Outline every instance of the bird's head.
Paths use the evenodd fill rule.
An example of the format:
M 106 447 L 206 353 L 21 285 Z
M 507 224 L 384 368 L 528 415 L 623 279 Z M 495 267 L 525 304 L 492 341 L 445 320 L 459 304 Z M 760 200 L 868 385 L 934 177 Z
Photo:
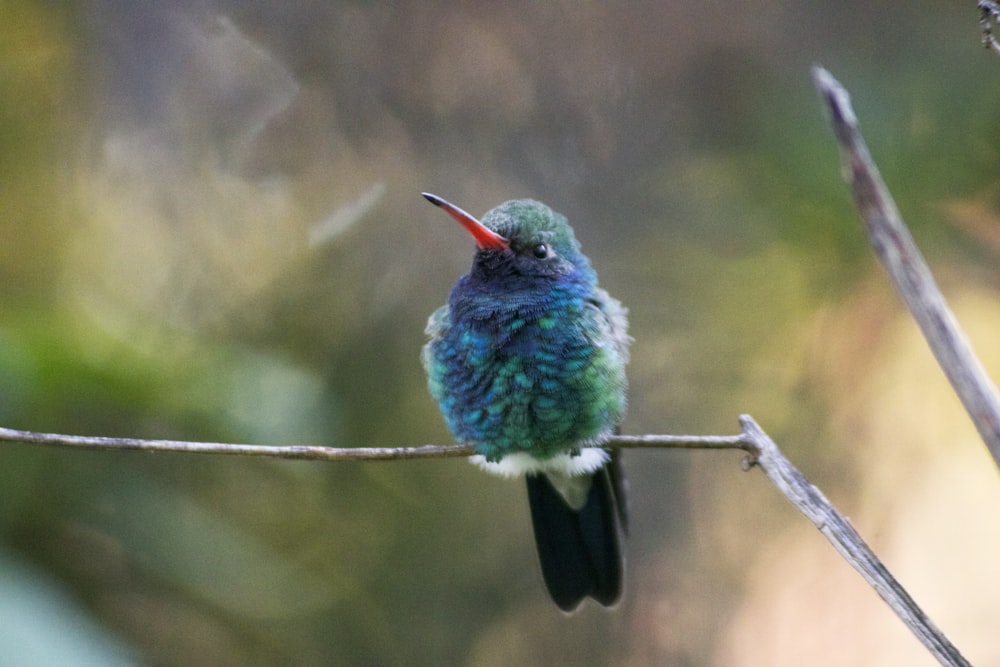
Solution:
M 589 277 L 593 273 L 587 258 L 581 253 L 579 244 L 566 218 L 540 202 L 528 199 L 507 201 L 486 213 L 481 222 L 460 208 L 435 195 L 424 193 L 426 199 L 444 210 L 467 229 L 476 241 L 477 249 L 472 271 L 487 280 L 498 278 L 555 279 L 574 276 Z

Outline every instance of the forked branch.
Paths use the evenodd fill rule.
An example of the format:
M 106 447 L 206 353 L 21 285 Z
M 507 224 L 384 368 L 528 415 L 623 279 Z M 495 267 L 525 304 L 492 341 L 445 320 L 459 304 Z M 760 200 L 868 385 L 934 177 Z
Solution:
M 969 664 L 915 603 L 844 517 L 784 456 L 775 444 L 749 415 L 741 416 L 742 434 L 725 436 L 649 435 L 613 437 L 605 444 L 610 447 L 631 448 L 735 449 L 745 451 L 744 468 L 759 467 L 782 494 L 806 516 L 876 591 L 944 666 L 961 667 Z M 189 453 L 246 456 L 306 460 L 345 461 L 381 461 L 469 456 L 475 451 L 469 445 L 427 445 L 408 447 L 373 447 L 339 448 L 316 446 L 278 446 L 79 436 L 23 431 L 0 427 L 0 441 L 95 450 Z

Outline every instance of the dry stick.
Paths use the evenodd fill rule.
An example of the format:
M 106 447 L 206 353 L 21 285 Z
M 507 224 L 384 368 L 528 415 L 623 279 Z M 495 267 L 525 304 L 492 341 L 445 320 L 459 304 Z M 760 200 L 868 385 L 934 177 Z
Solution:
M 748 452 L 744 468 L 758 466 L 786 498 L 804 514 L 876 591 L 944 666 L 961 667 L 970 665 L 926 616 L 865 543 L 849 522 L 784 456 L 776 445 L 748 415 L 740 417 L 743 429 L 741 435 L 717 436 L 657 435 L 615 436 L 605 443 L 608 447 L 631 448 L 737 449 Z M 466 445 L 375 448 L 370 447 L 340 448 L 317 446 L 278 446 L 82 436 L 32 432 L 0 427 L 0 442 L 14 442 L 92 450 L 165 452 L 252 456 L 287 459 L 341 461 L 378 461 L 469 456 L 474 448 Z
M 864 578 L 942 664 L 951 667 L 962 667 L 970 665 L 927 617 L 866 544 L 849 522 L 784 456 L 779 449 L 749 415 L 740 416 L 742 431 L 741 435 L 721 436 L 650 435 L 612 437 L 605 445 L 612 447 L 634 448 L 739 449 L 748 453 L 744 467 L 758 466 L 785 497 L 816 526 L 835 548 Z M 83 436 L 24 431 L 0 427 L 0 442 L 14 442 L 92 450 L 164 452 L 251 456 L 288 459 L 339 461 L 378 461 L 469 456 L 475 451 L 468 445 L 441 446 L 336 448 L 320 446 L 279 446 Z
M 840 514 L 819 490 L 809 482 L 783 455 L 774 443 L 748 415 L 742 415 L 741 420 L 744 436 L 750 446 L 751 456 L 749 463 L 758 465 L 777 488 L 813 523 L 835 548 L 861 575 L 941 664 L 950 667 L 963 667 L 971 665 L 927 616 L 868 546 L 846 518 Z
M 957 324 L 906 227 L 869 153 L 859 130 L 847 90 L 822 67 L 813 67 L 813 79 L 829 109 L 831 122 L 842 151 L 844 177 L 851 185 L 856 207 L 865 225 L 870 243 L 924 334 L 932 350 L 974 422 L 995 460 L 1000 466 L 1000 400 L 995 387 L 985 372 Z M 865 547 L 864 552 L 854 552 L 854 539 L 843 545 L 829 531 L 853 530 L 847 522 L 836 521 L 828 524 L 826 516 L 809 517 L 827 536 L 841 554 L 851 562 L 943 665 L 969 664 L 919 608 L 878 561 L 868 562 L 874 555 Z M 777 486 L 779 481 L 769 474 Z M 906 605 L 896 606 L 902 600 Z
M 18 430 L 0 427 L 0 442 L 15 442 L 90 450 L 163 452 L 251 456 L 286 459 L 340 461 L 381 461 L 430 458 L 465 457 L 475 453 L 472 445 L 427 445 L 408 447 L 334 447 L 300 445 L 280 446 L 106 437 L 69 435 Z M 638 436 L 615 436 L 605 443 L 609 447 L 639 448 L 644 447 L 663 447 L 697 449 L 749 449 L 744 436 L 706 436 L 642 435 Z
M 1000 54 L 1000 46 L 993 35 L 993 25 L 1000 17 L 1000 7 L 996 3 L 989 0 L 981 0 L 977 3 L 980 10 L 980 23 L 982 38 L 982 43 L 985 48 L 992 50 L 995 54 Z
M 996 464 L 1000 467 L 1000 398 L 994 385 L 980 363 L 946 303 L 901 217 L 897 208 L 869 153 L 858 127 L 847 90 L 822 67 L 813 67 L 813 78 L 829 109 L 831 122 L 842 153 L 844 176 L 851 186 L 855 204 L 866 229 L 870 243 L 912 315 L 920 327 L 930 347 L 988 448 Z

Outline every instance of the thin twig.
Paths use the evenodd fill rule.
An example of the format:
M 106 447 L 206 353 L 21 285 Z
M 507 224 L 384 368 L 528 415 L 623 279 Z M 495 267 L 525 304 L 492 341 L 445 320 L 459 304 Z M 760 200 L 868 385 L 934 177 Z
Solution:
M 0 442 L 15 442 L 89 450 L 140 451 L 150 453 L 164 452 L 245 456 L 304 460 L 359 461 L 398 460 L 425 458 L 439 458 L 468 456 L 474 453 L 472 446 L 456 445 L 451 446 L 429 445 L 406 447 L 346 447 L 340 448 L 306 445 L 277 446 L 208 442 L 71 435 L 25 431 L 0 427 Z
M 920 327 L 930 347 L 988 448 L 996 464 L 1000 467 L 1000 397 L 995 386 L 981 365 L 945 301 L 899 212 L 867 149 L 850 102 L 849 94 L 831 74 L 821 67 L 813 67 L 814 81 L 827 104 L 833 129 L 842 150 L 844 176 L 851 186 L 856 207 L 865 226 L 870 243 L 903 300 Z
M 1000 6 L 996 3 L 989 0 L 980 0 L 977 4 L 980 10 L 980 14 L 981 40 L 984 47 L 991 50 L 996 54 L 1000 54 L 1000 45 L 993 35 L 993 25 L 1000 17 Z
M 69 435 L 18 430 L 0 427 L 0 442 L 14 442 L 92 450 L 132 451 L 251 456 L 271 458 L 338 461 L 383 461 L 431 458 L 463 457 L 475 454 L 471 445 L 428 445 L 396 447 L 333 447 L 306 445 L 278 446 L 206 442 Z M 695 449 L 746 449 L 747 445 L 742 435 L 722 436 L 643 435 L 639 436 L 615 436 L 605 444 L 610 447 L 632 448 L 653 447 L 665 447 Z
M 846 518 L 836 510 L 819 489 L 812 485 L 784 456 L 775 444 L 754 421 L 750 416 L 744 415 L 740 418 L 743 429 L 743 434 L 752 451 L 750 463 L 759 466 L 771 481 L 820 531 L 834 547 L 861 575 L 942 665 L 950 667 L 964 667 L 970 664 L 959 651 L 934 624 L 878 558 Z

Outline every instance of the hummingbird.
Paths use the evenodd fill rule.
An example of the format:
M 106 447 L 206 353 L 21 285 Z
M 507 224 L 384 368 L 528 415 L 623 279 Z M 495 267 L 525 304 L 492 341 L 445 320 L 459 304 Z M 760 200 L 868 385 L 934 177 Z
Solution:
M 510 200 L 485 213 L 481 222 L 467 212 L 434 194 L 422 195 L 463 225 L 477 245 L 469 273 L 456 280 L 447 303 L 429 317 L 422 357 L 430 391 L 455 438 L 476 448 L 472 461 L 486 471 L 505 477 L 525 477 L 535 540 L 543 578 L 551 598 L 563 611 L 572 612 L 588 596 L 607 607 L 620 600 L 624 567 L 622 544 L 628 523 L 619 453 L 600 446 L 617 431 L 626 409 L 628 347 L 627 310 L 597 284 L 597 277 L 565 217 L 536 200 Z

